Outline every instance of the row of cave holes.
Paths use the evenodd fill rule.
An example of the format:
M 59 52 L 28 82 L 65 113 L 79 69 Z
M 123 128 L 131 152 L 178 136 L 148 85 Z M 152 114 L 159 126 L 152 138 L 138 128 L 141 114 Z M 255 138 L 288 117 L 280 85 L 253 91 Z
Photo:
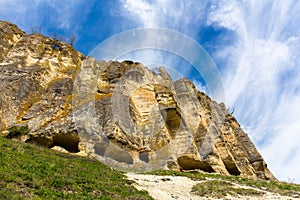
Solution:
M 51 147 L 50 148 L 57 146 L 63 147 L 65 149 L 70 152 L 75 153 L 79 152 L 78 143 L 79 145 L 79 138 L 77 138 L 73 136 L 58 134 L 60 135 L 55 135 L 53 139 L 53 143 Z M 240 175 L 240 172 L 234 163 L 227 160 L 224 160 L 223 162 L 229 174 L 237 176 Z M 207 165 L 203 165 L 202 167 L 196 166 L 190 168 L 186 166 L 178 161 L 180 166 L 183 170 L 187 170 L 196 169 L 198 168 L 203 171 L 211 173 L 215 172 L 211 166 Z M 146 152 L 142 153 L 139 153 L 139 159 L 145 163 L 149 163 L 149 154 Z M 133 160 L 127 161 L 128 164 L 133 164 Z M 125 162 L 122 159 L 118 161 Z
M 68 135 L 62 134 L 58 134 L 53 137 L 53 141 L 51 145 L 47 147 L 51 148 L 55 146 L 58 146 L 63 148 L 69 152 L 76 153 L 80 151 L 78 145 L 80 140 L 78 136 L 72 134 Z M 190 170 L 199 169 L 203 171 L 208 172 L 210 173 L 215 172 L 211 166 L 197 163 L 193 164 L 193 161 L 184 162 L 180 160 L 180 158 L 179 157 L 178 162 L 179 166 L 184 170 Z M 240 175 L 240 172 L 234 163 L 230 161 L 226 160 L 223 161 L 223 162 L 227 170 L 231 175 L 235 175 L 236 176 Z M 128 164 L 133 164 L 133 159 L 129 159 L 130 155 L 126 156 L 122 156 L 114 157 L 113 159 L 120 162 L 124 162 Z M 139 153 L 139 159 L 145 163 L 149 163 L 149 154 L 146 152 L 142 153 Z M 37 138 L 32 138 L 26 141 L 27 142 L 32 142 L 40 144 L 43 143 L 44 138 L 41 137 Z M 103 156 L 105 151 L 104 149 L 100 149 L 95 145 L 95 153 Z
M 211 173 L 215 172 L 211 166 L 207 164 L 203 163 L 199 161 L 191 160 L 184 159 L 184 157 L 180 157 L 177 161 L 179 165 L 182 170 L 192 170 L 199 169 L 206 172 Z M 133 160 L 131 156 L 127 151 L 121 150 L 121 151 L 111 155 L 109 157 L 119 162 L 121 162 L 129 164 L 133 164 Z M 228 160 L 224 160 L 223 162 L 229 174 L 237 176 L 241 174 L 237 167 L 232 161 Z M 95 153 L 98 155 L 104 156 L 107 146 L 107 144 L 103 143 L 96 143 L 94 147 Z M 144 153 L 139 153 L 139 159 L 145 163 L 149 163 L 149 154 L 146 152 L 142 152 Z
M 66 150 L 70 152 L 75 153 L 79 152 L 78 146 L 79 140 L 74 140 L 73 136 L 63 135 L 56 135 L 55 137 L 54 135 L 54 140 L 52 145 L 50 148 L 57 146 L 63 147 Z M 240 172 L 234 163 L 225 160 L 223 162 L 229 174 L 237 176 L 240 175 Z M 191 167 L 193 168 L 187 167 L 179 162 L 179 166 L 184 170 L 193 170 L 198 168 L 203 171 L 211 173 L 215 172 L 212 167 L 208 165 L 204 165 L 200 167 L 199 166 Z M 146 153 L 139 153 L 139 159 L 144 162 L 149 164 L 149 154 L 145 152 Z M 119 157 L 117 158 L 113 158 L 120 162 L 125 162 L 128 164 L 133 164 L 133 162 L 132 158 L 130 159 L 123 159 Z
M 51 148 L 55 146 L 59 146 L 70 152 L 75 153 L 79 152 L 78 143 L 79 145 L 79 137 L 74 135 L 70 135 L 58 134 L 53 137 L 53 142 L 51 146 L 49 147 Z M 184 170 L 190 170 L 199 169 L 203 171 L 211 173 L 215 172 L 211 166 L 207 165 L 203 165 L 199 166 L 199 165 L 192 166 L 189 164 L 186 165 L 178 160 L 178 163 L 180 167 Z M 223 162 L 229 174 L 237 176 L 241 174 L 237 167 L 234 163 L 228 160 L 224 160 Z M 146 152 L 142 153 L 139 153 L 139 159 L 145 163 L 149 163 L 149 154 Z M 128 164 L 133 164 L 133 160 L 131 159 L 123 159 L 119 157 L 117 158 L 113 158 L 120 162 L 125 162 Z M 100 153 L 103 157 L 104 153 L 105 152 L 99 152 L 100 149 L 97 149 L 97 146 L 95 149 L 98 154 Z
M 47 147 L 51 148 L 55 146 L 58 146 L 63 148 L 69 152 L 74 153 L 76 153 L 80 151 L 78 146 L 80 140 L 78 136 L 74 134 L 67 135 L 65 134 L 58 134 L 53 137 L 53 141 L 51 145 Z M 190 170 L 199 169 L 203 171 L 208 172 L 210 173 L 215 172 L 211 166 L 197 163 L 193 164 L 191 160 L 188 163 L 182 162 L 179 157 L 178 162 L 179 166 L 184 170 Z M 234 163 L 228 160 L 224 160 L 223 162 L 229 174 L 237 176 L 240 175 L 240 172 Z M 114 157 L 113 159 L 120 162 L 124 162 L 128 164 L 133 164 L 133 162 L 132 158 L 128 160 L 128 156 L 131 157 L 130 155 L 126 156 L 122 156 Z M 139 159 L 145 163 L 149 163 L 149 154 L 146 152 L 142 153 L 139 153 Z M 41 137 L 37 138 L 32 138 L 26 141 L 27 142 L 32 142 L 40 144 L 43 143 L 44 138 Z M 101 149 L 95 145 L 95 152 L 98 154 L 103 156 L 105 150 Z
M 57 134 L 59 135 L 55 135 L 53 139 L 53 143 L 50 148 L 57 146 L 63 147 L 65 149 L 70 152 L 75 153 L 79 152 L 78 143 L 79 145 L 79 138 L 69 135 Z M 178 162 L 180 166 L 183 170 L 188 170 L 195 169 L 199 168 L 199 169 L 210 173 L 215 172 L 212 167 L 208 165 L 204 165 L 200 167 L 198 166 L 192 166 L 192 168 L 182 163 L 181 163 L 179 159 Z M 223 162 L 228 172 L 232 175 L 236 175 L 236 176 L 240 175 L 240 172 L 234 163 L 227 160 L 224 160 Z M 146 152 L 142 153 L 139 153 L 139 158 L 140 160 L 146 162 L 144 163 L 149 163 L 149 154 Z M 133 160 L 128 162 L 128 164 L 133 164 Z M 123 160 L 119 160 L 119 161 L 123 162 L 125 161 Z

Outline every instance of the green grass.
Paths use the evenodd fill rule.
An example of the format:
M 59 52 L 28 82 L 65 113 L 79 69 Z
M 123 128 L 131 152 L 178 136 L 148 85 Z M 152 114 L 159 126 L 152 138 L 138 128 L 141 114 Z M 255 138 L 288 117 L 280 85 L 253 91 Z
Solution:
M 144 191 L 139 191 L 134 188 L 131 181 L 125 179 L 123 173 L 112 169 L 97 161 L 82 157 L 69 155 L 33 145 L 20 143 L 4 138 L 0 137 L 0 199 L 73 199 L 132 199 L 136 200 L 141 199 L 153 199 Z
M 231 183 L 226 181 L 214 180 L 210 180 L 208 181 L 196 184 L 192 189 L 192 192 L 200 196 L 208 197 L 221 198 L 227 196 L 227 195 L 236 196 L 240 195 L 245 196 L 249 196 L 256 195 L 254 196 L 262 195 L 263 193 L 259 191 L 252 189 L 237 188 Z
M 154 170 L 156 171 L 151 171 L 144 174 L 158 175 L 165 176 L 165 175 L 168 176 L 183 176 L 188 177 L 194 180 L 206 180 L 206 175 L 210 175 L 209 174 L 190 172 L 181 172 L 169 170 Z
M 275 193 L 282 195 L 300 197 L 300 185 L 291 183 L 281 182 L 270 181 L 256 180 L 249 179 L 237 176 L 227 176 L 219 174 L 213 173 L 188 172 L 179 172 L 171 171 L 159 170 L 155 170 L 157 171 L 148 172 L 147 174 L 163 175 L 180 176 L 185 176 L 191 178 L 195 180 L 209 180 L 212 179 L 221 181 L 225 181 L 235 183 L 242 185 L 249 186 L 263 190 Z M 208 183 L 210 182 L 208 181 L 207 184 L 209 184 L 213 185 L 215 182 Z M 246 192 L 250 192 L 251 194 L 251 191 L 244 191 Z M 234 192 L 238 193 L 238 190 Z M 200 187 L 199 184 L 198 187 Z M 220 190 L 219 193 L 221 193 Z

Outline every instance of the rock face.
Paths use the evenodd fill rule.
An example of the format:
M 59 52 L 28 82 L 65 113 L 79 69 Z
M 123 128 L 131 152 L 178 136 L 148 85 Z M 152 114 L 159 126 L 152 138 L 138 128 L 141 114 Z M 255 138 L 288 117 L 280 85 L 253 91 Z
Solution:
M 51 147 L 57 145 L 61 145 L 68 150 L 72 152 L 79 151 L 77 146 L 80 140 L 76 130 L 72 122 L 72 105 L 71 107 L 72 98 L 73 82 L 80 67 L 83 55 L 75 51 L 71 46 L 38 34 L 27 35 L 12 24 L 1 21 L 0 24 L 0 56 L 0 83 L 0 127 L 1 131 L 7 130 L 12 135 L 16 135 L 26 142 L 34 142 L 44 146 Z M 18 134 L 23 126 L 28 126 L 30 130 L 30 134 Z
M 265 162 L 247 135 L 240 127 L 237 121 L 227 110 L 223 103 L 218 104 L 202 92 L 197 91 L 193 83 L 186 79 L 181 79 L 173 82 L 167 72 L 162 68 L 155 72 L 148 69 L 141 64 L 129 61 L 120 62 L 112 61 L 97 61 L 92 58 L 87 58 L 77 51 L 70 45 L 36 34 L 27 35 L 16 26 L 6 22 L 0 21 L 0 127 L 1 135 L 31 143 L 35 143 L 50 148 L 56 148 L 61 147 L 70 152 L 77 152 L 94 157 L 112 166 L 132 169 L 143 170 L 163 168 L 177 170 L 193 170 L 197 169 L 208 172 L 218 172 L 224 174 L 240 175 L 245 177 L 276 180 L 268 169 Z

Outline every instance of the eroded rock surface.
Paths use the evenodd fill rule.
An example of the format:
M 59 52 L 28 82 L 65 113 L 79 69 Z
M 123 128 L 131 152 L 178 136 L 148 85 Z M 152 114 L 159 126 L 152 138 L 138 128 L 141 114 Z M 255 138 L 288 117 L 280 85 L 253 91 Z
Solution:
M 156 72 L 151 71 L 141 64 L 129 61 L 120 62 L 112 61 L 97 61 L 92 58 L 87 58 L 69 45 L 38 34 L 26 34 L 14 25 L 0 20 L 0 125 L 1 135 L 45 146 L 49 148 L 60 149 L 56 146 L 61 147 L 70 152 L 80 152 L 97 158 L 113 166 L 124 168 L 133 168 L 143 170 L 161 168 L 177 170 L 192 170 L 197 169 L 209 172 L 217 172 L 256 178 L 276 180 L 268 169 L 265 162 L 247 135 L 240 127 L 237 121 L 227 110 L 223 103 L 218 104 L 203 93 L 198 91 L 190 80 L 181 79 L 174 82 L 162 67 Z

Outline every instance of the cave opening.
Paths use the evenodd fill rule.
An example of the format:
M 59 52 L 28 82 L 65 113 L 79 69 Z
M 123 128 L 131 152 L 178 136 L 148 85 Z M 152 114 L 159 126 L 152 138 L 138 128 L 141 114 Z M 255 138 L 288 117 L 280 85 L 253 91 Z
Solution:
M 95 154 L 102 156 L 104 156 L 106 148 L 107 148 L 107 144 L 103 142 L 99 142 L 94 145 Z
M 179 128 L 180 128 L 181 122 L 181 117 L 179 113 L 176 109 L 177 108 L 168 108 L 163 110 L 162 115 L 165 121 L 167 127 L 170 132 L 172 138 L 174 139 Z
M 231 161 L 225 160 L 223 162 L 229 174 L 237 176 L 240 175 L 240 172 L 236 165 Z
M 58 146 L 63 148 L 68 151 L 72 153 L 76 153 L 80 151 L 78 145 L 80 140 L 78 135 L 74 134 L 56 134 L 53 138 L 53 142 L 50 148 L 55 147 L 53 146 Z
M 142 153 L 139 153 L 139 156 L 140 160 L 146 162 L 144 163 L 149 163 L 149 154 L 146 152 Z
M 181 169 L 186 170 L 192 170 L 199 169 L 205 172 L 212 173 L 216 171 L 209 165 L 199 160 L 196 160 L 192 158 L 186 156 L 182 156 L 178 158 L 178 163 L 181 168 Z

